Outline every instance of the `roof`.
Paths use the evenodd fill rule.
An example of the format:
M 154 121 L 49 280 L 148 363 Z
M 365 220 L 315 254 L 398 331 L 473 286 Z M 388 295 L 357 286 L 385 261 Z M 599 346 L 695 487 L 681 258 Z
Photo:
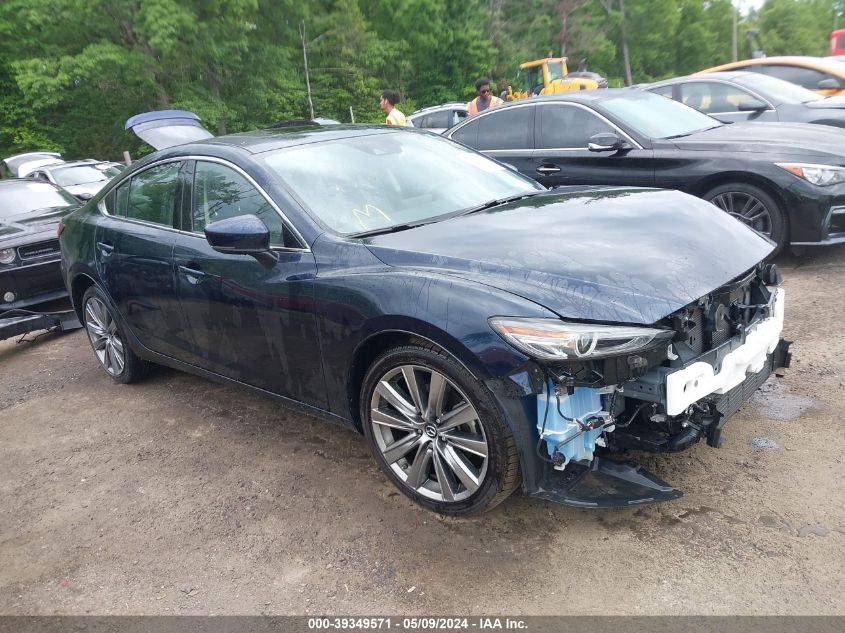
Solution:
M 509 102 L 497 107 L 496 110 L 509 107 L 515 107 L 529 103 L 573 102 L 580 103 L 590 103 L 616 96 L 641 96 L 643 91 L 633 88 L 601 88 L 592 90 L 583 90 L 559 93 L 550 95 L 530 97 L 531 98 Z
M 800 66 L 822 70 L 845 78 L 845 64 L 839 61 L 826 58 L 813 57 L 809 56 L 777 56 L 742 60 L 721 65 L 700 71 L 695 75 L 708 74 L 712 72 L 726 70 L 752 65 L 778 64 Z
M 224 146 L 240 148 L 252 154 L 256 154 L 283 148 L 331 140 L 376 134 L 408 132 L 409 133 L 421 133 L 411 128 L 399 128 L 382 125 L 338 125 L 326 126 L 315 125 L 311 126 L 292 127 L 252 131 L 216 137 L 190 144 L 191 147 L 212 146 Z M 188 146 L 177 146 L 173 149 L 183 148 Z
M 431 112 L 442 109 L 451 108 L 461 108 L 466 109 L 467 105 L 467 102 L 454 102 L 452 103 L 447 103 L 438 105 L 430 106 L 416 110 L 408 116 L 415 116 L 422 113 Z
M 5 188 L 9 188 L 13 186 L 25 186 L 29 187 L 34 186 L 44 186 L 45 188 L 58 189 L 58 187 L 52 183 L 42 180 L 19 178 L 11 178 L 7 179 L 0 179 L 0 189 Z
M 706 79 L 713 79 L 734 80 L 759 74 L 752 71 L 742 70 L 736 70 L 732 71 L 718 71 L 710 73 L 706 73 Z M 677 77 L 653 82 L 641 85 L 641 87 L 646 88 L 662 85 L 668 85 L 683 81 L 701 81 L 705 79 L 704 75 L 696 74 Z

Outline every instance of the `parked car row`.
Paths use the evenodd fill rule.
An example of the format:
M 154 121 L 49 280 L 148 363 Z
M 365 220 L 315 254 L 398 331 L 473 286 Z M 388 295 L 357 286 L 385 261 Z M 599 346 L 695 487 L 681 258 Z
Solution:
M 63 216 L 97 193 L 108 181 L 123 171 L 123 164 L 94 160 L 64 161 L 60 154 L 52 152 L 29 152 L 4 159 L 1 164 L 12 178 L 0 179 L 0 314 L 22 309 L 37 310 L 40 305 L 68 296 L 59 269 L 59 244 L 56 234 L 56 227 Z
M 51 183 L 19 179 L 0 180 L 0 313 L 15 309 L 28 308 L 67 296 L 67 292 L 59 270 L 59 244 L 56 233 L 56 227 L 63 216 L 78 207 L 79 201 L 59 187 Z
M 801 124 L 739 122 L 728 125 L 676 102 L 647 92 L 630 89 L 610 89 L 557 95 L 513 103 L 481 113 L 446 132 L 446 136 L 508 164 L 549 187 L 564 185 L 617 185 L 658 187 L 678 190 L 702 197 L 776 242 L 776 252 L 788 244 L 803 246 L 845 242 L 845 131 L 835 128 Z

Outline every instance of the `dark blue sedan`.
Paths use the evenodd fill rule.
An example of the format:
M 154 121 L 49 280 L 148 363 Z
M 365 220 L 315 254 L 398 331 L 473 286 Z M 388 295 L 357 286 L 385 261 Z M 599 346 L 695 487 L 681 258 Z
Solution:
M 680 451 L 703 439 L 718 446 L 723 424 L 788 355 L 781 337 L 784 298 L 777 269 L 763 262 L 774 244 L 708 203 L 678 192 L 626 188 L 549 191 L 492 159 L 428 132 L 380 127 L 287 128 L 202 140 L 157 151 L 121 174 L 61 226 L 62 273 L 100 364 L 116 382 L 139 380 L 151 364 L 160 364 L 252 389 L 300 410 L 362 431 L 382 471 L 407 495 L 438 513 L 464 514 L 492 507 L 519 487 L 527 494 L 576 506 L 613 506 L 673 499 L 681 493 L 635 464 L 613 458 L 627 450 Z

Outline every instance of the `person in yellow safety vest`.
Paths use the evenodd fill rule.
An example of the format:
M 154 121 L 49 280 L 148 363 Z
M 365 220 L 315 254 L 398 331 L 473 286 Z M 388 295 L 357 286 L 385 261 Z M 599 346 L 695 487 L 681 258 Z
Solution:
M 402 126 L 406 126 L 406 119 L 404 114 L 395 107 L 397 103 L 401 100 L 401 96 L 399 92 L 394 90 L 384 90 L 381 96 L 379 108 L 387 113 L 385 122 L 387 125 Z
M 490 109 L 502 105 L 504 102 L 499 98 L 491 94 L 490 89 L 490 79 L 483 77 L 477 80 L 475 84 L 477 95 L 473 100 L 469 102 L 467 106 L 468 112 L 468 116 L 472 116 L 487 109 Z

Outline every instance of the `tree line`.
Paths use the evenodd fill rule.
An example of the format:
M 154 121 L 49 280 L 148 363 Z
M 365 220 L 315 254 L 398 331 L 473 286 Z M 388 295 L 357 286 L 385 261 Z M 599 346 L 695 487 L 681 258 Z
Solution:
M 307 0 L 0 0 L 0 157 L 33 149 L 59 150 L 69 157 L 119 158 L 126 148 L 136 155 L 150 150 L 122 128 L 127 117 L 146 110 L 174 108 L 194 110 L 212 131 L 220 134 L 265 126 L 284 119 L 310 117 L 304 58 L 308 59 L 311 100 L 316 115 L 357 122 L 381 122 L 377 98 L 384 88 L 396 88 L 405 96 L 400 108 L 407 114 L 419 107 L 472 98 L 474 79 L 485 74 L 501 87 L 516 83 L 519 63 L 552 54 L 568 56 L 573 67 L 582 59 L 616 86 L 688 73 L 731 60 L 734 31 L 740 60 L 747 57 L 744 33 L 756 28 L 767 54 L 826 55 L 829 31 L 841 25 L 845 0 L 766 0 L 758 11 L 739 16 L 735 30 L 732 0 Z

